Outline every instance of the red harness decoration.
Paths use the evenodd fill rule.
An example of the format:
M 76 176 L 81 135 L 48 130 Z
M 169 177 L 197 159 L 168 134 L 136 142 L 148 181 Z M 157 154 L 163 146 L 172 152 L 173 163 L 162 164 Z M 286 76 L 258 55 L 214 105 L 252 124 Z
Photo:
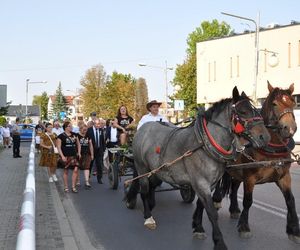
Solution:
M 160 154 L 161 150 L 160 146 L 158 146 L 155 148 L 155 152 L 158 154 Z
M 290 154 L 291 153 L 287 151 L 281 152 L 272 152 L 265 150 L 262 148 L 263 149 L 258 149 L 259 153 L 260 153 L 271 158 L 285 158 L 289 156 Z M 289 142 L 289 140 L 288 140 L 282 144 L 277 144 L 269 142 L 267 148 L 275 149 L 286 148 Z
M 232 154 L 232 150 L 230 151 L 228 151 L 221 147 L 214 139 L 210 133 L 207 127 L 207 123 L 205 118 L 203 116 L 203 125 L 205 132 L 206 133 L 211 144 L 221 153 L 225 155 L 230 155 Z

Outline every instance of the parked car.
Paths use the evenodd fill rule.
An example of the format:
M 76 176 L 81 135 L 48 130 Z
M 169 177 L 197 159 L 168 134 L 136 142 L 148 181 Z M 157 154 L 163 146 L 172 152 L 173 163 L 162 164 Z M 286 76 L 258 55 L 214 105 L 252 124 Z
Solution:
M 32 124 L 19 124 L 17 125 L 21 128 L 20 133 L 21 141 L 31 141 L 32 139 L 32 135 L 36 125 Z

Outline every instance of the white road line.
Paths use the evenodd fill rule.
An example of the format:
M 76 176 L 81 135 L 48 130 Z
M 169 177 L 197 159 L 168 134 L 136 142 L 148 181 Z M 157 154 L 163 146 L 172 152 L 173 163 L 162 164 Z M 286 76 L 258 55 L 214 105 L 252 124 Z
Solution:
M 253 199 L 253 203 L 252 206 L 264 211 L 280 217 L 286 219 L 287 214 L 287 210 L 276 206 L 271 205 L 255 199 Z M 242 195 L 238 194 L 238 199 L 241 203 L 243 200 L 242 201 L 243 196 Z M 297 214 L 299 219 L 300 215 L 298 214 Z

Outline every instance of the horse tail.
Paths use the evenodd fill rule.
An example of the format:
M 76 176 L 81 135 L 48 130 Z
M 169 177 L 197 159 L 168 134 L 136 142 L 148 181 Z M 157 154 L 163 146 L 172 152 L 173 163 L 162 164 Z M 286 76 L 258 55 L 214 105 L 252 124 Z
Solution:
M 225 172 L 222 177 L 220 181 L 220 187 L 222 198 L 223 198 L 227 195 L 229 195 L 231 188 L 232 182 L 232 178 L 225 170 Z
M 232 184 L 232 180 L 230 176 L 227 172 L 225 172 L 222 177 L 217 183 L 212 197 L 214 202 L 215 203 L 217 204 L 222 202 L 222 200 L 225 196 L 229 194 L 231 187 Z M 219 205 L 215 208 L 220 208 Z

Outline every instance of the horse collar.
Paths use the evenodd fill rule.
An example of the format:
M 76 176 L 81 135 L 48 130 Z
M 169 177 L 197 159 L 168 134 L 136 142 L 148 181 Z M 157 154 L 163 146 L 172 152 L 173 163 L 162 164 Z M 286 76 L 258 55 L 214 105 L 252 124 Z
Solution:
M 235 160 L 236 156 L 236 150 L 233 144 L 229 150 L 224 149 L 222 146 L 217 143 L 209 131 L 207 127 L 207 123 L 206 119 L 202 116 L 201 116 L 198 122 L 195 123 L 195 131 L 197 139 L 199 135 L 200 138 L 198 140 L 203 144 L 205 151 L 215 159 L 224 163 L 225 162 L 231 161 Z

